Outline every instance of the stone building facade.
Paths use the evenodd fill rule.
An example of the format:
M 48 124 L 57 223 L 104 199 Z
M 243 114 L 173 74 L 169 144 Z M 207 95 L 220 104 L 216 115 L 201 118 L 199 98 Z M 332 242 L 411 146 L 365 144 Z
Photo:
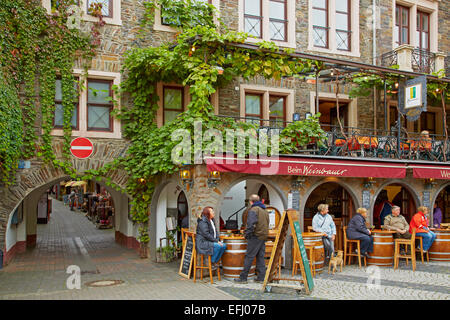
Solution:
M 396 0 L 349 0 L 352 36 L 351 51 L 347 53 L 336 49 L 336 44 L 330 49 L 316 49 L 312 43 L 312 0 L 286 0 L 289 42 L 277 45 L 293 48 L 297 51 L 371 64 L 375 60 L 378 65 L 382 54 L 394 50 L 393 40 Z M 113 17 L 105 18 L 106 24 L 101 30 L 101 43 L 87 74 L 93 79 L 109 80 L 118 85 L 126 74 L 121 74 L 124 56 L 127 50 L 134 47 L 157 46 L 174 40 L 177 30 L 163 25 L 157 12 L 154 25 L 148 27 L 143 37 L 138 37 L 141 21 L 144 15 L 144 0 L 110 0 L 109 4 L 113 6 Z M 194 168 L 194 183 L 192 188 L 186 187 L 178 176 L 160 175 L 160 180 L 151 203 L 150 234 L 151 238 L 150 251 L 153 259 L 161 237 L 165 234 L 165 212 L 160 213 L 158 207 L 177 209 L 177 198 L 183 192 L 186 198 L 190 216 L 190 227 L 195 229 L 196 217 L 202 207 L 209 205 L 220 207 L 231 184 L 249 178 L 247 174 L 225 173 L 217 188 L 209 188 L 206 167 L 200 164 Z M 251 92 L 281 94 L 290 98 L 286 121 L 292 121 L 292 114 L 299 113 L 303 118 L 306 112 L 315 113 L 315 85 L 304 81 L 291 79 L 271 80 L 257 78 L 250 80 L 236 79 L 225 87 L 219 89 L 215 102 L 219 114 L 234 117 L 245 115 L 245 106 L 242 99 L 247 89 Z M 6 253 L 14 250 L 6 240 L 12 212 L 23 199 L 32 194 L 42 193 L 44 188 L 66 178 L 62 173 L 43 163 L 33 161 L 30 169 L 20 169 L 17 174 L 17 183 L 11 188 L 0 188 L 0 246 Z M 348 106 L 348 125 L 361 128 L 384 129 L 384 111 L 381 91 L 364 98 L 350 99 L 348 95 L 350 85 L 340 85 L 340 101 Z M 436 52 L 448 53 L 450 47 L 448 19 L 450 10 L 448 1 L 432 0 L 401 0 L 401 4 L 410 8 L 410 19 L 414 18 L 418 9 L 428 12 L 435 24 L 432 49 Z M 99 155 L 87 160 L 73 160 L 80 172 L 107 163 L 126 150 L 127 142 L 122 136 L 120 122 L 116 120 L 114 130 L 106 134 L 93 133 L 86 130 L 74 131 L 73 136 L 84 136 L 90 138 L 96 147 L 105 149 Z M 212 0 L 212 4 L 218 8 L 220 18 L 230 30 L 243 31 L 244 0 Z M 287 209 L 287 196 L 292 187 L 290 178 L 284 176 L 256 177 L 261 182 L 270 185 L 278 195 L 282 204 L 279 210 Z M 128 207 L 123 203 L 122 226 L 117 229 L 117 242 L 128 243 L 130 247 L 136 246 L 136 229 L 128 219 Z M 362 179 L 345 178 L 336 182 L 350 192 L 355 206 L 360 206 L 363 187 Z M 413 178 L 410 172 L 404 180 L 390 182 L 403 184 L 412 193 L 416 206 L 421 202 L 421 192 L 426 189 L 422 181 Z M 305 185 L 300 191 L 301 201 L 300 214 L 310 192 L 330 178 L 311 177 L 306 180 Z M 320 82 L 318 86 L 319 98 L 334 102 L 336 88 L 334 84 Z M 27 231 L 15 240 L 22 249 L 24 241 L 35 235 L 35 226 L 31 222 L 35 209 L 30 207 L 29 226 L 17 227 Z M 380 190 L 388 183 L 387 179 L 376 180 L 371 190 L 372 204 Z M 449 184 L 441 180 L 432 188 L 431 200 Z M 84 30 L 90 30 L 93 19 L 84 13 L 81 25 Z M 378 14 L 375 18 L 376 32 L 374 42 L 372 6 L 374 2 Z M 336 30 L 336 20 L 334 12 L 328 12 L 328 22 Z M 118 173 L 113 180 L 123 186 L 126 179 L 123 173 Z M 50 12 L 50 0 L 42 0 L 42 5 Z M 74 69 L 75 74 L 81 73 L 82 66 L 77 62 Z M 130 102 L 129 97 L 123 97 L 120 103 L 127 106 Z M 126 199 L 116 193 L 117 201 L 125 203 Z M 269 8 L 269 0 L 261 0 L 265 9 Z M 336 8 L 335 0 L 326 0 L 332 8 Z M 85 12 L 86 1 L 82 0 L 79 5 Z M 60 137 L 62 132 L 55 129 L 53 134 Z M 160 200 L 163 193 L 166 200 Z M 27 242 L 32 245 L 33 240 Z

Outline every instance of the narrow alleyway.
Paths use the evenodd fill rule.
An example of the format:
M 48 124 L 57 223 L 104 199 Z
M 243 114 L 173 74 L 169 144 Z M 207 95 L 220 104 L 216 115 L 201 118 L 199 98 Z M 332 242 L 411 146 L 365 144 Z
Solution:
M 233 297 L 205 283 L 194 282 L 178 276 L 179 261 L 170 264 L 152 262 L 148 259 L 140 259 L 138 253 L 134 250 L 123 247 L 115 242 L 113 229 L 96 229 L 94 224 L 86 218 L 83 212 L 72 211 L 61 202 L 53 200 L 53 208 L 49 224 L 38 224 L 36 247 L 21 254 L 17 254 L 9 265 L 0 270 L 0 299 L 135 299 L 192 299 L 194 294 L 195 299 L 233 299 Z M 65 272 L 70 265 L 80 266 L 81 272 L 81 289 L 68 290 L 66 283 L 71 274 Z M 90 287 L 85 284 L 98 280 L 120 280 L 124 282 L 118 285 L 103 287 Z

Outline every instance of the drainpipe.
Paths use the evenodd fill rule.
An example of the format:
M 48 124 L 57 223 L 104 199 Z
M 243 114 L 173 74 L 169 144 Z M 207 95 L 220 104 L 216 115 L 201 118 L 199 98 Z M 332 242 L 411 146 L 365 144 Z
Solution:
M 373 31 L 372 29 L 373 43 L 373 50 L 372 65 L 376 65 L 376 35 L 376 8 L 375 6 L 376 0 L 373 0 L 372 3 L 372 25 Z M 374 85 L 373 92 L 373 100 L 374 120 L 374 132 L 376 135 L 377 131 L 377 99 L 376 95 L 377 91 L 376 92 L 376 88 Z

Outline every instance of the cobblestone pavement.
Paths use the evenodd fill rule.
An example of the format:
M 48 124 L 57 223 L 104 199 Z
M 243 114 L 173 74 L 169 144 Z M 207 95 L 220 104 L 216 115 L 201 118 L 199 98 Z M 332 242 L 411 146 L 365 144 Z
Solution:
M 98 230 L 81 212 L 72 212 L 60 202 L 53 200 L 53 211 L 50 221 L 47 225 L 38 225 L 38 235 L 36 248 L 17 255 L 11 263 L 0 270 L 0 300 L 22 299 L 41 300 L 92 300 L 96 299 L 109 300 L 121 299 L 126 300 L 160 299 L 179 300 L 315 300 L 323 299 L 342 300 L 368 299 L 372 300 L 393 299 L 450 300 L 450 264 L 445 262 L 417 263 L 416 271 L 412 272 L 411 267 L 402 262 L 398 271 L 391 268 L 379 268 L 380 283 L 378 287 L 367 285 L 371 269 L 365 268 L 359 269 L 356 265 L 346 266 L 343 271 L 332 275 L 323 272 L 314 278 L 315 287 L 311 295 L 299 294 L 293 289 L 273 287 L 271 292 L 262 292 L 262 285 L 250 281 L 245 285 L 237 285 L 228 280 L 216 281 L 212 286 L 208 280 L 194 282 L 178 275 L 179 261 L 167 264 L 153 262 L 148 259 L 140 259 L 136 251 L 125 248 L 114 242 L 114 230 Z M 66 271 L 69 265 L 78 265 L 81 269 L 81 289 L 67 290 L 66 282 L 69 275 Z M 96 280 L 122 280 L 121 284 L 105 287 L 88 287 L 86 283 Z M 290 270 L 283 270 L 284 276 L 290 277 Z

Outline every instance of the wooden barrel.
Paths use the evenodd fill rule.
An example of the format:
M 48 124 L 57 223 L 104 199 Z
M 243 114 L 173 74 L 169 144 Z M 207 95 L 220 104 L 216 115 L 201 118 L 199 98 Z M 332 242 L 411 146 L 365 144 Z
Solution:
M 373 252 L 368 254 L 367 263 L 368 265 L 385 266 L 392 266 L 394 259 L 394 241 L 392 232 L 386 231 L 382 231 L 372 230 L 373 242 Z
M 324 261 L 325 255 L 324 248 L 322 240 L 322 233 L 308 232 L 304 232 L 306 233 L 302 233 L 303 240 L 305 245 L 313 245 L 314 247 L 314 254 L 315 262 L 314 267 L 317 273 L 318 272 L 322 272 L 324 268 Z M 307 250 L 308 259 L 310 260 L 309 254 L 309 250 Z
M 436 238 L 429 250 L 429 256 L 430 260 L 437 261 L 450 261 L 450 229 L 437 229 L 432 231 L 436 234 Z
M 222 237 L 223 242 L 226 243 L 227 247 L 222 257 L 223 277 L 229 280 L 239 278 L 240 273 L 244 270 L 244 261 L 247 248 L 247 240 L 243 237 Z M 256 264 L 256 258 L 253 262 L 248 275 L 248 278 L 251 278 L 255 276 Z

